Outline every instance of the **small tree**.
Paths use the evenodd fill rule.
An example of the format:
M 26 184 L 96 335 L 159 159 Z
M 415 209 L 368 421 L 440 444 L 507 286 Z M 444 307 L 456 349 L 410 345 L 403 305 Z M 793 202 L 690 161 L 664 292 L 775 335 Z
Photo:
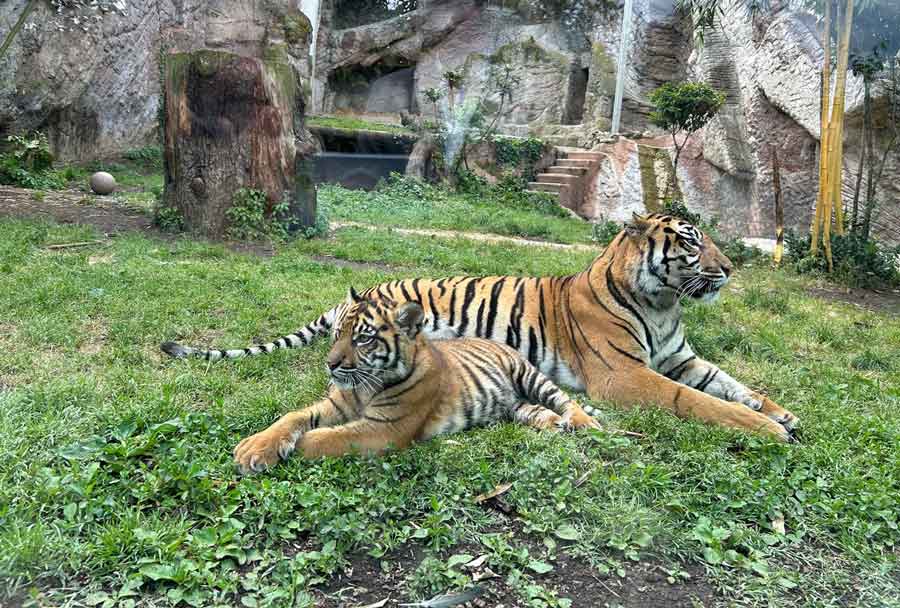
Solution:
M 441 98 L 443 94 L 441 90 L 435 87 L 432 87 L 425 90 L 424 93 L 425 97 L 433 104 L 434 110 L 434 116 L 435 120 L 439 120 L 438 102 Z
M 448 93 L 448 103 L 451 114 L 454 110 L 454 100 L 456 91 L 460 89 L 464 82 L 464 74 L 458 71 L 448 70 L 442 76 L 447 87 Z
M 709 122 L 718 112 L 724 103 L 725 95 L 707 84 L 700 82 L 673 83 L 669 82 L 650 93 L 650 100 L 654 107 L 650 115 L 651 123 L 671 133 L 676 152 L 673 163 L 673 174 L 669 184 L 667 184 L 666 196 L 677 187 L 677 168 L 680 155 L 690 136 Z M 679 131 L 686 134 L 680 145 L 677 138 Z

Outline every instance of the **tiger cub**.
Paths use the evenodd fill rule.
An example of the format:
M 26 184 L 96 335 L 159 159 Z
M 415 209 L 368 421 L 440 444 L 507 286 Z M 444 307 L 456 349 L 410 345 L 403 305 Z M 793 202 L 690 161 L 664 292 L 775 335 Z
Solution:
M 266 429 L 241 441 L 234 450 L 235 462 L 243 473 L 260 471 L 298 450 L 307 458 L 341 455 L 352 452 L 378 454 L 392 447 L 402 449 L 414 442 L 500 420 L 512 420 L 541 429 L 600 428 L 598 423 L 557 386 L 509 346 L 478 338 L 429 341 L 422 330 L 424 310 L 416 301 L 400 305 L 388 298 L 362 299 L 351 289 L 349 298 L 350 308 L 338 330 L 326 362 L 332 383 L 326 398 L 304 409 L 287 414 Z

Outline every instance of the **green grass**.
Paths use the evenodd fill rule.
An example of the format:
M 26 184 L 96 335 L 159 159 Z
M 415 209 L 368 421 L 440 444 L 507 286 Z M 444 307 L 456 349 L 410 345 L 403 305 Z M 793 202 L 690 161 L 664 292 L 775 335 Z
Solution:
M 331 219 L 367 222 L 381 226 L 414 227 L 483 232 L 568 243 L 591 243 L 591 224 L 571 217 L 546 197 L 498 187 L 480 188 L 473 192 L 452 192 L 445 188 L 402 178 L 390 180 L 374 192 L 347 189 L 333 185 L 319 185 L 318 200 Z
M 89 229 L 5 220 L 0 222 L 0 526 L 0 592 L 46 604 L 311 606 L 321 604 L 321 591 L 350 560 L 368 556 L 389 572 L 400 553 L 419 556 L 392 598 L 424 597 L 469 582 L 455 554 L 486 554 L 490 568 L 529 606 L 562 605 L 550 580 L 567 554 L 612 586 L 641 559 L 667 565 L 677 585 L 687 567 L 716 587 L 722 605 L 895 606 L 899 597 L 897 496 L 900 491 L 900 325 L 893 319 L 805 296 L 805 280 L 763 268 L 743 268 L 719 305 L 687 309 L 686 320 L 696 351 L 793 410 L 803 419 L 802 444 L 779 446 L 761 438 L 682 421 L 655 410 L 624 412 L 600 403 L 605 425 L 644 433 L 642 440 L 601 433 L 556 436 L 506 424 L 434 441 L 383 458 L 293 459 L 260 477 L 237 478 L 229 452 L 239 439 L 324 393 L 324 346 L 221 365 L 164 360 L 157 351 L 159 341 L 175 338 L 207 344 L 239 345 L 297 328 L 343 296 L 349 285 L 363 286 L 389 278 L 467 273 L 570 273 L 585 267 L 589 254 L 341 229 L 331 240 L 292 242 L 270 259 L 234 254 L 218 246 L 124 235 L 98 248 L 52 251 L 43 245 L 97 238 Z M 514 482 L 504 499 L 516 511 L 516 521 L 473 503 L 473 497 L 504 482 Z M 348 268 L 313 261 L 311 254 L 388 266 Z
M 374 122 L 352 117 L 340 116 L 312 116 L 307 118 L 307 125 L 312 126 L 358 131 L 374 131 L 408 135 L 413 135 L 412 131 L 404 126 L 395 124 L 389 124 Z

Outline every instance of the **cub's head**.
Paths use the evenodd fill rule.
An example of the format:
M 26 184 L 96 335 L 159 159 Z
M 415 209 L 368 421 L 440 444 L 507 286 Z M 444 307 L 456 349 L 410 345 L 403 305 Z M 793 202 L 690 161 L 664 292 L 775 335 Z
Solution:
M 689 297 L 707 302 L 716 300 L 721 288 L 727 283 L 733 267 L 732 263 L 707 235 L 685 220 L 668 215 L 654 214 L 643 216 L 635 214 L 625 227 L 625 237 L 635 244 L 641 252 L 641 271 L 638 275 L 638 288 L 650 296 L 673 295 L 678 298 Z
M 417 302 L 409 302 L 399 305 L 387 298 L 376 300 L 362 298 L 351 288 L 348 298 L 348 309 L 340 326 L 336 329 L 334 342 L 327 359 L 327 366 L 332 380 L 338 388 L 351 389 L 361 386 L 374 390 L 405 378 L 410 372 L 420 337 L 424 314 L 422 307 Z

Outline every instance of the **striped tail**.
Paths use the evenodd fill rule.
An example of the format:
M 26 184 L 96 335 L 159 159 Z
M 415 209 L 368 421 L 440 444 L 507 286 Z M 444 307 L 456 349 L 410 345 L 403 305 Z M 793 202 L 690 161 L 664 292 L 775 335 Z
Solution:
M 190 357 L 203 358 L 209 361 L 218 361 L 224 359 L 236 359 L 270 353 L 276 350 L 305 346 L 318 337 L 327 334 L 333 326 L 335 318 L 346 308 L 342 305 L 330 310 L 323 314 L 315 321 L 310 323 L 296 332 L 283 336 L 272 342 L 252 346 L 244 348 L 224 350 L 212 349 L 208 350 L 186 346 L 173 342 L 163 342 L 160 347 L 162 351 L 174 358 L 186 358 Z

